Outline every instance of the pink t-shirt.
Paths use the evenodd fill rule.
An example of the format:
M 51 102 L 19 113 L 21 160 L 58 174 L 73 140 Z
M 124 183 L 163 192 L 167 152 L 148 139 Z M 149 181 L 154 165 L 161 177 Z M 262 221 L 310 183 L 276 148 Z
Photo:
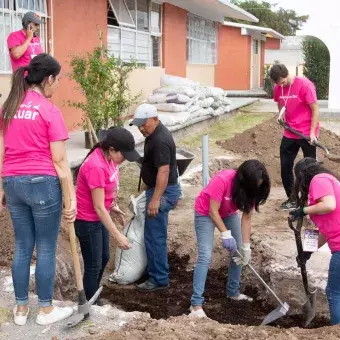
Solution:
M 30 62 L 33 57 L 44 52 L 43 51 L 40 41 L 40 37 L 33 37 L 27 49 L 24 53 L 19 59 L 15 59 L 10 52 L 10 58 L 13 72 L 20 67 L 27 66 Z M 20 29 L 20 31 L 13 32 L 7 37 L 7 42 L 9 53 L 11 48 L 22 45 L 26 41 L 27 37 L 24 31 Z
M 52 160 L 50 148 L 50 142 L 63 141 L 68 139 L 68 132 L 62 115 L 59 109 L 41 94 L 34 91 L 28 90 L 21 105 L 11 121 L 9 126 L 4 132 L 4 141 L 5 151 L 3 168 L 2 173 L 2 177 L 11 176 L 34 175 L 46 175 L 57 176 Z M 2 121 L 0 118 L 0 127 L 2 130 Z
M 105 193 L 105 208 L 109 211 L 114 199 L 114 193 L 116 188 L 118 188 L 120 175 L 118 165 L 112 161 L 108 161 L 105 157 L 101 149 L 97 147 L 89 156 L 82 165 L 79 170 L 77 181 L 76 195 L 77 199 L 77 219 L 88 221 L 99 221 L 99 217 L 95 211 L 92 200 L 91 190 L 98 188 L 103 188 Z
M 274 90 L 274 101 L 279 103 L 281 107 L 286 106 L 285 119 L 286 123 L 292 128 L 308 137 L 310 136 L 312 111 L 309 105 L 318 101 L 314 84 L 309 79 L 302 77 L 295 77 L 291 86 L 286 86 L 282 87 L 278 85 L 275 85 Z M 285 130 L 284 133 L 285 138 L 299 139 L 301 138 Z M 319 135 L 319 124 L 316 129 L 316 135 Z
M 336 209 L 332 212 L 327 214 L 319 215 L 310 215 L 311 220 L 315 223 L 319 230 L 325 237 L 327 241 L 328 245 L 332 252 L 340 251 L 340 183 L 334 176 L 327 174 L 317 174 L 312 180 L 310 184 L 309 191 L 309 205 L 315 205 L 319 199 L 325 196 L 334 196 L 336 200 Z
M 236 174 L 236 170 L 223 170 L 218 173 L 211 179 L 209 183 L 200 193 L 197 197 L 195 203 L 195 211 L 199 214 L 205 216 L 209 216 L 210 204 L 210 199 L 214 200 L 221 203 L 219 211 L 220 216 L 223 218 L 227 217 L 237 212 L 238 209 L 236 205 L 232 200 L 232 193 L 233 181 Z

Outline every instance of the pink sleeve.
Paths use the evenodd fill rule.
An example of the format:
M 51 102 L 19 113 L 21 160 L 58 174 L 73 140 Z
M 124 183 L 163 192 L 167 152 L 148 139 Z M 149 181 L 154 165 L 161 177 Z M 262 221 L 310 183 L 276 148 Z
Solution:
M 8 36 L 7 41 L 8 48 L 9 50 L 14 47 L 19 46 L 22 44 L 22 43 L 15 32 L 12 33 Z
M 331 179 L 326 177 L 320 177 L 318 178 L 314 178 L 311 182 L 309 191 L 310 191 L 311 198 L 315 201 L 321 199 L 322 197 L 329 196 L 335 196 L 333 185 L 333 183 Z
M 276 84 L 274 87 L 274 100 L 275 102 L 279 102 L 279 94 L 278 87 Z
M 93 167 L 86 172 L 85 177 L 85 178 L 90 190 L 92 190 L 98 188 L 105 188 L 105 172 L 103 168 L 96 166 L 94 167 Z
M 305 86 L 304 101 L 309 105 L 313 103 L 317 102 L 317 98 L 316 91 L 315 87 L 313 83 L 310 83 Z
M 52 117 L 49 123 L 48 131 L 49 141 L 50 142 L 63 141 L 68 139 L 69 138 L 68 131 L 65 124 L 63 117 L 59 109 L 55 108 L 54 109 L 52 113 Z
M 211 181 L 207 187 L 206 186 L 205 193 L 207 194 L 214 200 L 218 202 L 222 202 L 224 196 L 226 191 L 225 184 L 225 182 L 219 176 L 215 176 Z

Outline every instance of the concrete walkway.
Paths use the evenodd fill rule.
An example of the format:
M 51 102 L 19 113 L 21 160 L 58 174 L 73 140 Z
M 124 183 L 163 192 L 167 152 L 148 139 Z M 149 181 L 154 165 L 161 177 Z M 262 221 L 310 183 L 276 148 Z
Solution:
M 171 134 L 177 134 L 181 132 L 186 132 L 192 127 L 199 124 L 212 122 L 219 118 L 222 118 L 222 116 L 229 116 L 231 113 L 236 111 L 236 110 L 254 103 L 259 99 L 253 98 L 233 98 L 232 103 L 230 107 L 230 111 L 218 117 L 213 117 L 209 116 L 199 117 L 192 120 L 186 122 L 180 125 L 173 126 L 168 129 L 173 133 Z M 69 165 L 72 168 L 79 166 L 89 151 L 88 149 L 85 149 L 85 138 L 84 131 L 70 133 L 70 138 L 67 144 L 67 153 Z M 125 126 L 134 136 L 137 147 L 142 147 L 144 140 L 144 138 L 139 131 L 135 126 L 129 126 L 127 122 Z

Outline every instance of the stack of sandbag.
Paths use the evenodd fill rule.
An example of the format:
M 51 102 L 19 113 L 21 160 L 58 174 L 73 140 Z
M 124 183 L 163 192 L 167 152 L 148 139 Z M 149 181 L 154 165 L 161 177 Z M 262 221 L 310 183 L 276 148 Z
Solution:
M 147 102 L 156 106 L 160 119 L 165 126 L 172 126 L 182 124 L 187 121 L 200 117 L 207 116 L 216 116 L 230 111 L 229 110 L 230 101 L 226 98 L 226 93 L 223 89 L 212 87 L 203 86 L 186 78 L 165 75 L 161 77 L 161 87 L 153 91 L 153 94 L 149 95 Z

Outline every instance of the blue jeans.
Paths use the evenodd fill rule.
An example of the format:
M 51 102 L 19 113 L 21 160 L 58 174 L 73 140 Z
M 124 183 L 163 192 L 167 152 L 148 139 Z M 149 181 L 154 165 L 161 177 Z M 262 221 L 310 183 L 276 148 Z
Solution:
M 164 286 L 169 284 L 169 271 L 167 247 L 167 237 L 168 215 L 171 209 L 175 207 L 179 198 L 179 185 L 168 185 L 161 198 L 159 211 L 157 216 L 154 218 L 147 215 L 147 208 L 151 200 L 155 187 L 146 191 L 146 211 L 144 235 L 148 267 L 149 280 L 153 283 L 160 286 Z
M 102 278 L 103 273 L 110 257 L 109 240 L 109 233 L 101 222 L 95 222 L 80 220 L 75 220 L 75 228 L 76 234 L 79 240 L 84 263 L 84 269 L 83 284 L 87 300 L 91 299 L 98 289 Z
M 326 291 L 329 307 L 330 312 L 331 324 L 334 325 L 340 324 L 340 252 L 336 252 L 332 254 L 330 262 L 328 280 Z
M 192 306 L 202 306 L 204 302 L 203 294 L 205 289 L 205 285 L 208 269 L 211 263 L 214 241 L 214 234 L 215 226 L 210 216 L 203 216 L 195 212 L 195 225 L 198 247 L 198 260 L 194 271 L 193 286 L 193 294 L 191 300 Z M 235 262 L 231 258 L 231 261 L 228 270 L 227 296 L 232 297 L 239 295 L 240 281 L 242 266 L 237 266 Z M 223 221 L 227 228 L 235 239 L 237 244 L 237 248 L 241 248 L 242 243 L 241 222 L 240 217 L 237 213 L 223 219 Z
M 17 305 L 24 305 L 28 304 L 28 295 L 30 272 L 30 265 L 35 244 L 37 256 L 35 276 L 37 293 L 40 307 L 50 306 L 52 302 L 54 287 L 57 241 L 61 223 L 62 205 L 62 196 L 60 183 L 58 177 L 48 176 L 17 176 L 5 177 L 3 180 L 4 189 L 8 208 L 12 219 L 15 236 L 15 250 L 12 268 L 12 274 L 16 301 Z

